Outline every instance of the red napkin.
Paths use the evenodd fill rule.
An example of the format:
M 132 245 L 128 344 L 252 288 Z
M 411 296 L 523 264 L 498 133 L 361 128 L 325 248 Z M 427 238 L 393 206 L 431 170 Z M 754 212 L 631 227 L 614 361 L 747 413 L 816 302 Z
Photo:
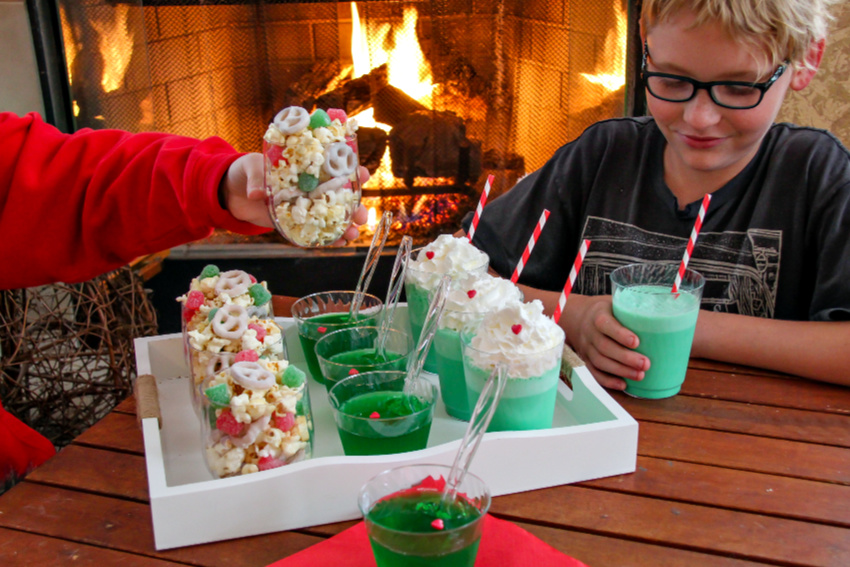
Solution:
M 30 470 L 38 466 L 55 454 L 55 448 L 47 439 L 6 411 L 0 402 L 0 485 L 12 475 L 22 476 Z
M 481 542 L 475 565 L 479 567 L 587 567 L 585 564 L 560 552 L 513 523 L 489 515 L 485 516 Z M 310 547 L 289 557 L 273 563 L 268 567 L 315 567 L 335 565 L 344 565 L 348 567 L 376 567 L 364 522 L 360 522 L 354 526 L 325 541 Z

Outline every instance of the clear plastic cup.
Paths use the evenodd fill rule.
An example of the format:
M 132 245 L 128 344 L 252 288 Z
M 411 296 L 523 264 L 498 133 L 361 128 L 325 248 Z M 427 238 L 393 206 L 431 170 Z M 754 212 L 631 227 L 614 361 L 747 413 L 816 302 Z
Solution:
M 338 330 L 358 326 L 378 326 L 383 306 L 382 300 L 372 294 L 364 294 L 358 315 L 353 320 L 350 316 L 351 306 L 356 297 L 355 291 L 330 291 L 316 293 L 300 298 L 291 306 L 291 313 L 296 322 L 300 341 L 311 376 L 319 383 L 326 384 L 316 356 L 315 347 L 316 342 L 325 335 Z
M 404 371 L 414 346 L 409 333 L 388 328 L 383 354 L 379 356 L 375 349 L 380 327 L 353 327 L 328 333 L 316 342 L 315 351 L 325 384 L 328 389 L 341 380 L 355 374 L 381 370 L 389 370 Z
M 384 471 L 367 482 L 359 492 L 358 505 L 363 515 L 377 567 L 474 567 L 481 538 L 483 521 L 491 502 L 490 490 L 481 478 L 468 472 L 458 488 L 458 495 L 443 511 L 438 507 L 442 489 L 451 469 L 446 465 L 406 465 Z
M 680 390 L 685 378 L 705 281 L 704 277 L 697 272 L 689 269 L 684 274 L 678 293 L 672 294 L 672 288 L 679 266 L 672 263 L 640 263 L 619 267 L 611 273 L 613 300 L 613 312 L 618 321 L 637 335 L 639 339 L 639 346 L 634 350 L 650 358 L 650 367 L 641 381 L 626 379 L 626 393 L 636 397 L 652 399 L 661 399 L 676 395 Z
M 306 377 L 302 371 L 282 361 L 261 360 L 254 362 L 235 362 L 211 378 L 202 388 L 201 413 L 202 450 L 210 472 L 217 478 L 221 478 L 269 470 L 308 458 L 312 455 L 313 422 Z
M 367 373 L 357 374 L 344 379 L 332 386 L 329 391 L 329 399 L 345 455 L 377 455 L 399 453 L 424 449 L 427 445 L 437 397 L 437 387 L 426 379 L 418 379 L 412 392 L 408 394 L 403 392 L 406 372 L 392 371 L 375 371 Z
M 299 171 L 299 165 L 287 162 L 286 155 L 294 149 L 264 141 L 263 147 L 267 201 L 270 215 L 276 229 L 286 240 L 300 247 L 318 247 L 329 246 L 340 238 L 351 223 L 352 216 L 359 206 L 362 193 L 361 181 L 359 175 L 359 155 L 356 135 L 345 136 L 344 141 L 333 139 L 321 144 L 319 149 L 323 154 L 323 164 L 310 170 Z M 350 153 L 345 156 L 332 156 L 340 153 L 340 149 Z

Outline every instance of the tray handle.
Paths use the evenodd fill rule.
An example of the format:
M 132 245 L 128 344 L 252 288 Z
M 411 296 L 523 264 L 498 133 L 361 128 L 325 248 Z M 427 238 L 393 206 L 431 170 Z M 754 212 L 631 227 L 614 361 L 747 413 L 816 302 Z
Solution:
M 145 418 L 156 418 L 160 430 L 162 427 L 162 421 L 158 395 L 158 391 L 155 377 L 149 373 L 144 375 L 138 376 L 134 384 L 134 395 L 136 403 L 136 408 L 137 418 L 140 424 Z
M 572 390 L 572 370 L 575 368 L 585 366 L 584 362 L 568 345 L 564 344 L 562 354 L 562 363 L 560 373 L 560 377 Z

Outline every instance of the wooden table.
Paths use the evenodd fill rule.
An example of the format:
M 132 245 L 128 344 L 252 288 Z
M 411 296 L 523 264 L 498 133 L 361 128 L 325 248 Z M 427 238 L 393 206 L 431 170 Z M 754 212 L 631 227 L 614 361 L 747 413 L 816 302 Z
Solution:
M 722 567 L 764 565 L 850 566 L 850 389 L 696 360 L 692 362 L 682 394 L 667 400 L 645 402 L 614 393 L 616 400 L 641 423 L 636 473 L 494 498 L 491 513 L 514 522 L 553 546 L 591 566 L 701 566 Z M 0 565 L 209 565 L 234 566 L 267 564 L 319 542 L 354 524 L 349 522 L 158 552 L 154 548 L 141 432 L 136 420 L 132 397 L 0 498 Z

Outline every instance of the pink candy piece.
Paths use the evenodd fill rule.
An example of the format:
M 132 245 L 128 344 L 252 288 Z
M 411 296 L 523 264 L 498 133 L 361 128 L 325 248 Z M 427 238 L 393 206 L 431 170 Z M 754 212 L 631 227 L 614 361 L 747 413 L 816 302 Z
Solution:
M 426 258 L 430 260 L 434 258 L 435 254 L 433 251 L 426 251 Z
M 522 330 L 522 325 L 518 324 L 516 324 L 512 326 L 511 329 L 514 334 L 519 335 Z
M 475 297 L 477 293 L 477 291 L 475 290 L 469 290 L 467 293 L 468 297 L 471 299 Z
M 287 464 L 285 462 L 270 456 L 266 456 L 259 459 L 257 465 L 260 471 L 264 471 L 273 469 L 281 467 Z
M 250 323 L 247 327 L 248 329 L 252 329 L 256 331 L 258 341 L 263 341 L 267 334 L 266 329 L 260 325 L 256 323 Z
M 322 334 L 324 334 L 327 330 L 327 328 L 323 326 L 321 326 L 317 328 L 317 331 Z
M 352 376 L 358 374 L 359 372 L 357 369 L 353 368 L 351 368 L 348 373 L 348 375 Z
M 444 527 L 444 522 L 442 519 L 438 518 L 431 522 L 431 527 L 437 530 L 443 530 L 445 526 Z
M 370 419 L 378 419 L 381 417 L 380 414 L 376 411 L 375 411 L 370 414 Z
M 283 155 L 283 147 L 277 145 L 273 145 L 267 150 L 266 154 L 272 166 L 279 167 L 281 160 L 284 164 L 288 165 L 288 161 Z
M 259 360 L 259 356 L 257 352 L 252 350 L 244 350 L 237 353 L 234 358 L 234 362 L 244 362 L 242 361 L 251 362 L 255 362 Z
M 346 112 L 343 109 L 331 108 L 327 110 L 328 117 L 333 121 L 335 119 L 339 120 L 341 124 L 345 124 L 347 120 Z
M 293 413 L 287 413 L 283 415 L 274 414 L 275 427 L 278 429 L 285 432 L 291 430 L 294 426 L 296 422 L 295 417 Z
M 203 305 L 205 300 L 205 296 L 202 291 L 194 290 L 188 293 L 187 299 L 185 305 L 189 309 L 196 310 Z
M 230 411 L 224 410 L 219 416 L 216 421 L 216 428 L 226 434 L 232 437 L 236 437 L 240 436 L 244 428 L 243 424 L 239 423 Z

